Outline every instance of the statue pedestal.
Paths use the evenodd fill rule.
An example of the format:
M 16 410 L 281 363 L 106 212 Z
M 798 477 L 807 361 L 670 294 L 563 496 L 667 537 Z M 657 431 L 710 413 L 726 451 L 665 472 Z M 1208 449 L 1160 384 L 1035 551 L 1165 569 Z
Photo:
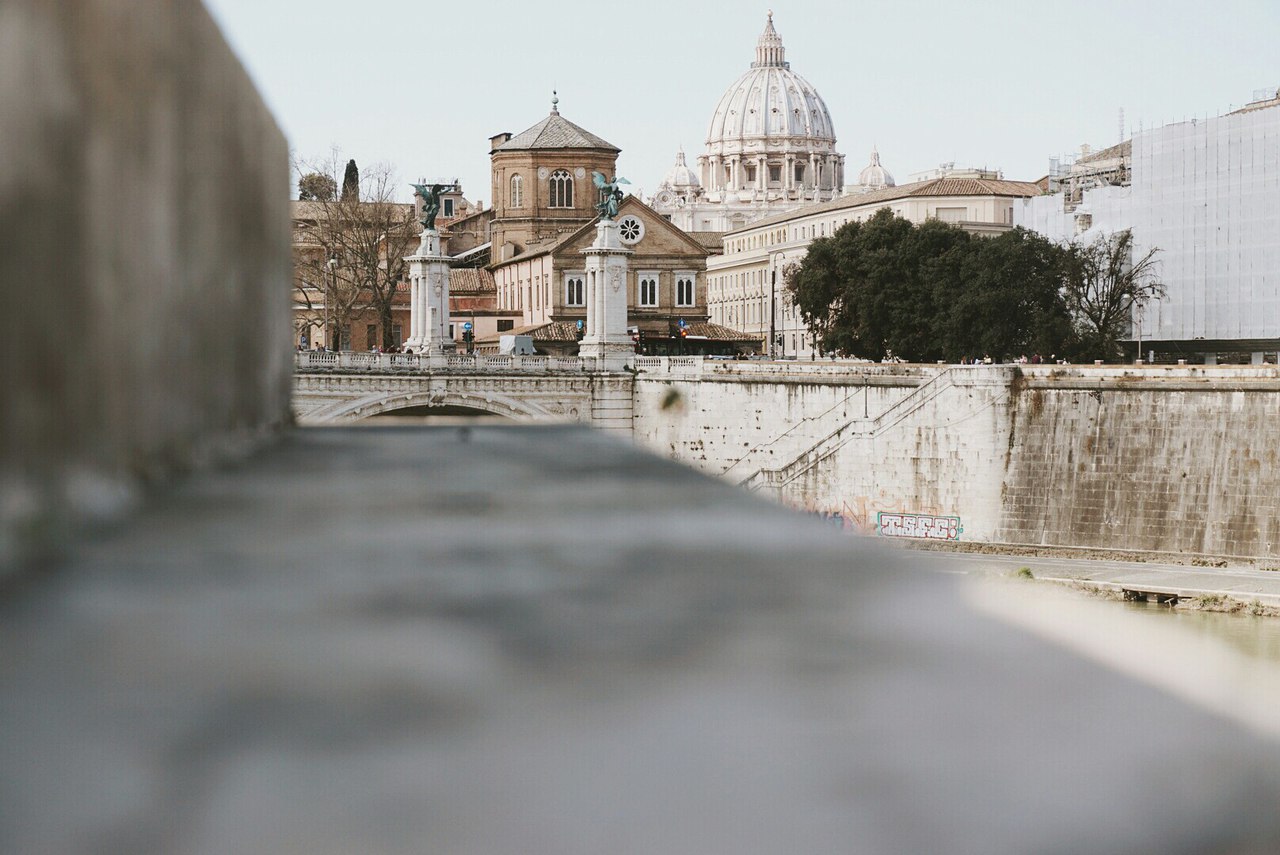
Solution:
M 448 258 L 440 253 L 439 233 L 433 229 L 424 229 L 417 252 L 403 259 L 409 264 L 409 276 L 411 292 L 410 307 L 410 335 L 402 344 L 420 353 L 442 353 L 456 351 L 456 342 L 448 335 L 449 309 L 449 269 Z
M 597 236 L 591 247 L 582 251 L 586 258 L 586 333 L 580 344 L 579 356 L 595 359 L 600 370 L 621 370 L 635 353 L 634 345 L 627 331 L 628 310 L 627 293 L 627 278 L 628 258 L 633 252 L 622 245 L 616 221 L 605 219 L 596 224 Z

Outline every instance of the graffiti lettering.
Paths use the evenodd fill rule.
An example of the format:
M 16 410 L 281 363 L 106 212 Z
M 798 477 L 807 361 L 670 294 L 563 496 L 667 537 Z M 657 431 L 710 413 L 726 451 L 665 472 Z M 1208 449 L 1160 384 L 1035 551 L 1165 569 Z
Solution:
M 959 516 L 937 516 L 921 514 L 878 512 L 876 531 L 880 536 L 946 540 L 958 540 L 963 530 Z

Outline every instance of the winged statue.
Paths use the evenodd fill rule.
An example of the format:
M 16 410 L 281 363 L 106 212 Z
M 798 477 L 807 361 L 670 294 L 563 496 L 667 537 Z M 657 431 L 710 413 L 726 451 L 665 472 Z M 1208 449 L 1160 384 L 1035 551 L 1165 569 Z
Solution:
M 615 219 L 618 213 L 620 203 L 625 196 L 618 185 L 631 184 L 627 179 L 616 177 L 607 181 L 604 174 L 594 170 L 592 174 L 593 182 L 600 192 L 600 200 L 596 205 L 597 212 L 603 219 L 610 220 Z
M 427 185 L 423 184 L 411 183 L 415 190 L 415 194 L 423 199 L 423 205 L 420 217 L 420 222 L 424 228 L 429 230 L 434 229 L 435 221 L 440 209 L 440 203 L 439 198 L 442 192 L 453 189 L 450 185 L 435 184 Z

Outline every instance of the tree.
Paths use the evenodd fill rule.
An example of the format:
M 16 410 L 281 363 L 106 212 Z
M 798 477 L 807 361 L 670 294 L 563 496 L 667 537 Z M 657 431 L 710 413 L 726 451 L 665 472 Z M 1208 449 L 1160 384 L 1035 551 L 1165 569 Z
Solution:
M 818 238 L 810 244 L 808 255 L 792 279 L 791 298 L 823 350 L 874 359 L 891 355 L 911 360 L 930 358 L 937 345 L 931 325 L 933 296 L 923 279 L 920 258 L 931 244 L 936 249 L 969 239 L 967 234 L 936 224 L 919 233 L 912 224 L 883 208 L 865 222 L 851 222 L 841 227 L 830 238 Z
M 990 355 L 1000 358 L 1037 354 L 1047 356 L 1067 353 L 1071 347 L 1072 329 L 1062 290 L 1064 284 L 1066 251 L 1061 245 L 1025 229 L 1017 228 L 993 237 L 976 239 L 959 272 L 958 278 L 938 300 L 947 309 L 942 325 L 944 359 L 952 360 Z
M 1086 244 L 1072 244 L 1067 251 L 1067 272 L 1064 291 L 1067 306 L 1075 323 L 1083 354 L 1110 361 L 1122 357 L 1119 341 L 1128 333 L 1135 303 L 1163 297 L 1166 289 L 1156 276 L 1158 248 L 1152 248 L 1134 261 L 1135 248 L 1132 231 L 1125 230 L 1108 235 L 1101 235 Z
M 332 176 L 315 172 L 310 172 L 300 177 L 298 184 L 298 200 L 303 201 L 315 200 L 320 201 L 332 201 L 336 194 L 337 184 Z
M 392 312 L 395 296 L 407 276 L 405 258 L 416 245 L 418 228 L 412 205 L 394 201 L 397 181 L 390 166 L 376 165 L 367 171 L 360 188 L 335 198 L 315 198 L 301 212 L 295 230 L 295 269 L 299 299 L 314 323 L 330 322 L 342 329 L 356 317 L 371 311 L 380 323 L 382 348 L 394 346 Z M 329 177 L 336 172 L 336 158 L 320 169 L 309 169 L 309 173 Z M 352 175 L 354 163 L 349 161 L 345 180 Z
M 346 165 L 342 185 L 342 192 L 341 197 L 342 201 L 358 201 L 360 190 L 360 178 L 358 168 L 354 159 L 350 159 Z
M 864 222 L 846 223 L 830 237 L 814 240 L 799 271 L 787 282 L 794 302 L 824 350 L 877 360 L 890 355 L 913 361 L 955 360 L 992 354 L 999 358 L 1038 352 L 1048 354 L 1062 351 L 1071 333 L 1061 291 L 1064 273 L 1063 250 L 1051 242 L 1019 228 L 994 238 L 978 238 L 953 225 L 932 220 L 917 226 L 883 209 Z

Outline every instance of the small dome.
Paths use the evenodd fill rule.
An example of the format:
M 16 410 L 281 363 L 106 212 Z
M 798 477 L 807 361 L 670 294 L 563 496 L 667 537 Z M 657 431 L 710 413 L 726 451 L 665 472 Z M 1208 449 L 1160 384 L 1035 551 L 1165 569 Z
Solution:
M 687 166 L 684 151 L 678 151 L 675 165 L 667 172 L 659 186 L 679 192 L 700 189 L 700 182 L 694 171 Z
M 892 176 L 881 164 L 879 155 L 877 150 L 873 148 L 870 164 L 860 172 L 858 181 L 859 185 L 871 189 L 876 189 L 895 186 L 895 182 Z

